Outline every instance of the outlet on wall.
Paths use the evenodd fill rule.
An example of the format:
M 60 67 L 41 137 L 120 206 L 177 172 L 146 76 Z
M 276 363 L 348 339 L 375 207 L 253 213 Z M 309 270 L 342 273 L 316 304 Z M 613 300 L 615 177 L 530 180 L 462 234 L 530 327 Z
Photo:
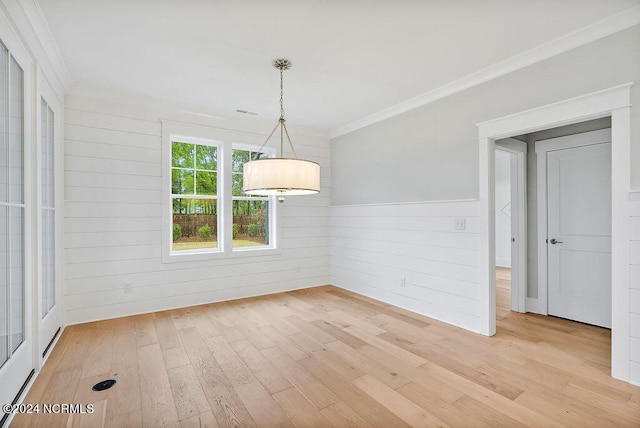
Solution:
M 132 283 L 128 282 L 125 282 L 123 288 L 125 293 L 129 293 L 132 292 Z
M 400 280 L 400 287 L 406 287 L 406 277 L 401 277 Z
M 455 221 L 455 230 L 459 230 L 462 231 L 466 230 L 466 219 L 464 218 L 456 218 Z

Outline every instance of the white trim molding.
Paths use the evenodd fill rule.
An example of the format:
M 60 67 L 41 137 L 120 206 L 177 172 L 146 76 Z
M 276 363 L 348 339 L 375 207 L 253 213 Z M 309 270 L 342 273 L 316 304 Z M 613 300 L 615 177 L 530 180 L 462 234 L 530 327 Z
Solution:
M 488 67 L 436 88 L 378 112 L 335 129 L 330 133 L 330 138 L 335 138 L 425 105 L 478 85 L 492 80 L 528 66 L 587 44 L 615 33 L 640 24 L 640 6 L 635 6 L 624 11 L 596 22 L 525 51 Z
M 341 204 L 331 205 L 330 208 L 337 207 L 364 207 L 385 206 L 408 205 L 435 204 L 457 203 L 472 202 L 477 202 L 479 199 L 459 199 L 455 200 L 436 200 L 414 201 L 406 201 L 386 202 L 363 204 Z
M 480 231 L 480 272 L 481 332 L 486 335 L 495 335 L 495 270 L 494 224 L 495 208 L 493 204 L 494 168 L 492 157 L 496 139 L 517 135 L 588 120 L 599 117 L 611 116 L 612 124 L 612 174 L 612 376 L 626 381 L 630 381 L 630 304 L 629 300 L 630 274 L 629 233 L 630 229 L 629 206 L 630 178 L 630 143 L 631 135 L 630 100 L 632 82 L 619 86 L 478 124 L 479 135 Z

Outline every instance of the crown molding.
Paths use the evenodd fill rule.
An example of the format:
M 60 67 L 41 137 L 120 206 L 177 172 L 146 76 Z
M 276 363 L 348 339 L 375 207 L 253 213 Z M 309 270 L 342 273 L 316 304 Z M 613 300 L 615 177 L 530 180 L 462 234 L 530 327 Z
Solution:
M 24 43 L 28 48 L 36 62 L 43 71 L 44 77 L 62 102 L 64 99 L 64 94 L 69 88 L 73 81 L 59 49 L 55 41 L 42 11 L 37 0 L 1 0 L 5 7 L 9 17 Z
M 606 18 L 542 44 L 483 69 L 429 91 L 373 114 L 335 129 L 331 131 L 331 138 L 335 138 L 425 105 L 523 68 L 528 66 L 634 26 L 640 24 L 640 6 L 636 6 Z

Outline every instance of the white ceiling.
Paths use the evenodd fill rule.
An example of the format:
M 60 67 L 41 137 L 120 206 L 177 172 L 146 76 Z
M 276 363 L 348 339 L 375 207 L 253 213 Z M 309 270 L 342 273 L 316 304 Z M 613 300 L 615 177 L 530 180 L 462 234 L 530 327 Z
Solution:
M 288 123 L 331 130 L 345 125 L 492 65 L 527 50 L 639 4 L 637 0 L 291 0 L 38 0 L 75 83 L 81 87 L 94 86 L 175 102 L 204 111 L 232 115 L 239 109 L 257 112 L 259 118 L 276 120 L 278 113 L 278 71 L 270 66 L 273 58 L 284 57 L 293 61 L 293 68 L 285 74 L 285 107 Z

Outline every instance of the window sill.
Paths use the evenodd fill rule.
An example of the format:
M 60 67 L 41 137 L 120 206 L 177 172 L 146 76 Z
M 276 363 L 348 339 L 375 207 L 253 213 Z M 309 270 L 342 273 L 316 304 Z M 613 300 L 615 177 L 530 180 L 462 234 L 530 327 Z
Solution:
M 262 256 L 271 255 L 278 255 L 282 253 L 281 249 L 272 247 L 261 247 L 259 248 L 238 248 L 227 252 L 219 251 L 194 251 L 164 254 L 162 256 L 162 263 L 174 263 L 198 261 L 211 261 L 215 260 Z
M 230 252 L 230 257 L 244 257 L 259 256 L 268 255 L 281 254 L 281 250 L 277 248 L 266 246 L 257 248 L 243 247 L 235 248 Z

